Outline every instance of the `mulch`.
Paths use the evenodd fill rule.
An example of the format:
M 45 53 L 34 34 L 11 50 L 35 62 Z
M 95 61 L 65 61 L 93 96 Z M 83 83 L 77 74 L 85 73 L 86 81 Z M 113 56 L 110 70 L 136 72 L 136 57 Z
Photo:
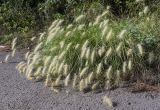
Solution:
M 147 92 L 155 92 L 160 93 L 160 85 L 152 85 L 144 83 L 142 83 L 136 82 L 138 83 L 134 83 L 129 87 L 129 91 L 133 93 Z
M 0 45 L 0 52 L 7 52 L 11 51 L 11 50 L 10 46 L 6 45 Z

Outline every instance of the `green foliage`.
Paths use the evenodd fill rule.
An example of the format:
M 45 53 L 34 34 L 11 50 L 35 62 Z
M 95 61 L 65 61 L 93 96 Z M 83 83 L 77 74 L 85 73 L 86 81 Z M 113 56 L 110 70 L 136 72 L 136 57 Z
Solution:
M 3 44 L 9 41 L 12 41 L 12 34 L 8 34 L 10 35 L 6 35 L 0 36 L 0 43 Z
M 27 45 L 25 43 L 28 42 L 27 37 L 24 37 L 24 34 L 28 35 L 27 33 L 31 32 L 34 28 L 36 23 L 35 21 L 35 17 L 32 13 L 31 9 L 24 7 L 22 8 L 20 4 L 13 2 L 9 1 L 10 2 L 3 3 L 0 7 L 0 22 L 1 26 L 0 27 L 1 31 L 0 36 L 0 43 L 5 44 L 5 43 L 10 44 L 13 38 L 17 37 L 18 36 L 22 36 L 18 38 L 21 39 L 22 42 L 18 45 L 25 46 Z M 19 2 L 18 0 L 17 2 Z M 23 41 L 24 43 L 22 43 Z
M 34 23 L 34 19 L 31 12 L 30 13 L 28 9 L 28 13 L 25 9 L 25 7 L 23 10 L 19 9 L 15 9 L 15 7 L 11 6 L 11 5 L 8 1 L 6 4 L 2 4 L 2 6 L 0 8 L 0 23 L 1 23 L 3 27 L 0 28 L 3 28 L 4 31 L 6 31 L 6 33 L 12 33 L 16 31 L 19 32 L 28 32 L 31 27 L 35 25 Z
M 40 29 L 44 29 L 55 19 L 62 19 L 66 20 L 64 24 L 72 23 L 76 16 L 80 15 L 82 13 L 87 13 L 87 15 L 86 22 L 93 21 L 96 16 L 100 13 L 101 13 L 110 6 L 110 13 L 111 11 L 110 17 L 116 16 L 114 18 L 120 17 L 123 18 L 136 16 L 142 9 L 145 5 L 149 6 L 150 10 L 153 12 L 158 11 L 159 8 L 157 4 L 159 3 L 158 0 L 151 1 L 145 0 L 144 1 L 139 3 L 134 0 L 96 0 L 92 1 L 88 0 L 7 0 L 5 1 L 1 1 L 0 4 L 0 23 L 2 24 L 0 27 L 1 31 L 0 35 L 8 35 L 8 34 L 17 32 L 18 33 L 27 33 L 31 30 L 36 31 Z

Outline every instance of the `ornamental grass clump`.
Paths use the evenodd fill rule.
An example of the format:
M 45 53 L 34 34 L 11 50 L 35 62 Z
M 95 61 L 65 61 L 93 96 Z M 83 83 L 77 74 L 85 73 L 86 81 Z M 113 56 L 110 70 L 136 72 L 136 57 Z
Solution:
M 132 35 L 130 28 L 130 23 L 126 26 L 116 26 L 114 22 L 107 19 L 108 10 L 107 10 L 96 18 L 95 21 L 88 23 L 88 24 L 83 22 L 85 19 L 86 15 L 81 15 L 74 20 L 74 23 L 67 26 L 62 25 L 64 20 L 55 20 L 49 28 L 45 33 L 41 34 L 36 46 L 32 51 L 26 53 L 25 56 L 26 62 L 22 62 L 17 65 L 17 68 L 21 74 L 22 73 L 26 75 L 28 79 L 33 79 L 44 78 L 46 86 L 51 86 L 52 88 L 57 90 L 57 87 L 71 86 L 75 89 L 80 91 L 84 91 L 84 89 L 89 88 L 92 90 L 103 89 L 107 89 L 113 86 L 118 85 L 124 81 L 128 81 L 135 77 L 133 75 L 141 70 L 146 68 L 145 62 L 146 60 L 146 56 L 149 56 L 149 62 L 153 61 L 154 52 L 150 53 L 145 50 L 145 46 L 143 42 L 137 38 Z M 108 103 L 108 99 L 105 99 L 105 103 Z M 113 105 L 109 104 L 111 106 Z
M 9 58 L 12 57 L 14 57 L 16 52 L 16 46 L 17 42 L 17 38 L 18 37 L 14 38 L 11 44 L 11 51 L 12 49 L 11 55 L 9 54 L 7 54 L 4 60 L 5 63 L 8 63 L 9 62 Z

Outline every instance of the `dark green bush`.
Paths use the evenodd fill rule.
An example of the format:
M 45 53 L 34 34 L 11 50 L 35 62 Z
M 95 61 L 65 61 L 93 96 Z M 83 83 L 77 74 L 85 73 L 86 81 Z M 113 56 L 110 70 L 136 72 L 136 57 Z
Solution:
M 111 6 L 110 11 L 112 16 L 110 17 L 116 16 L 113 18 L 122 18 L 137 16 L 139 12 L 143 10 L 144 5 L 149 5 L 149 6 L 153 12 L 156 11 L 158 12 L 159 7 L 157 4 L 160 2 L 157 0 L 151 0 L 153 1 L 148 0 L 144 0 L 144 2 L 138 3 L 135 2 L 135 0 L 0 0 L 0 25 L 1 23 L 0 30 L 1 30 L 0 35 L 6 35 L 17 32 L 18 33 L 28 33 L 28 32 L 33 30 L 36 32 L 38 32 L 46 27 L 55 19 L 59 18 L 64 19 L 67 24 L 72 23 L 75 17 L 83 13 L 87 13 L 87 17 L 88 21 L 94 20 L 96 16 L 104 11 L 107 7 L 107 6 Z
M 31 12 L 30 9 L 26 8 L 16 8 L 13 6 L 12 6 L 10 2 L 8 2 L 6 3 L 1 5 L 0 10 L 0 23 L 1 23 L 4 31 L 8 33 L 8 32 L 12 32 L 12 33 L 16 31 L 21 32 L 25 32 L 30 31 L 28 30 L 32 28 L 31 27 L 35 25 L 34 17 Z

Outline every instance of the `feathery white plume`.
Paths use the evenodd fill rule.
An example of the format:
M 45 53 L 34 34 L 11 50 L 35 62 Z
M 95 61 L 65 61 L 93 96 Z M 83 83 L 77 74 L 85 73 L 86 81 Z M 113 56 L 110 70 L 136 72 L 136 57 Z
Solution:
M 68 75 L 69 69 L 69 65 L 65 64 L 64 67 L 64 74 L 65 76 Z
M 118 81 L 119 81 L 121 77 L 121 73 L 120 70 L 116 70 L 116 76 Z
M 77 78 L 78 78 L 76 74 L 74 75 L 73 84 L 73 88 L 76 88 L 77 82 Z
M 25 55 L 25 59 L 27 60 L 29 56 L 30 52 L 28 51 Z
M 112 38 L 112 34 L 113 32 L 111 28 L 110 30 L 107 34 L 106 39 L 106 41 L 108 41 Z
M 61 75 L 58 75 L 60 76 L 56 79 L 55 84 L 56 86 L 60 86 Z
M 132 49 L 129 49 L 127 52 L 127 56 L 130 56 L 132 53 Z
M 40 43 L 35 47 L 34 52 L 35 53 L 41 48 L 42 44 L 42 42 Z
M 80 24 L 82 25 L 79 25 L 77 29 L 80 30 L 82 30 L 85 26 L 85 24 Z
M 99 86 L 99 81 L 97 82 L 96 83 L 92 85 L 92 90 L 96 90 Z
M 41 65 L 39 68 L 38 66 L 38 68 L 34 74 L 36 76 L 37 76 L 41 73 L 42 69 Z
M 100 57 L 104 54 L 105 50 L 105 47 L 103 45 L 98 51 L 98 53 Z
M 87 48 L 85 47 L 86 48 L 82 48 L 81 53 L 81 58 L 84 58 Z
M 149 11 L 149 7 L 147 6 L 145 6 L 143 12 L 145 14 L 147 14 Z
M 51 60 L 51 56 L 47 56 L 45 59 L 44 64 L 46 66 L 48 66 L 50 64 Z
M 58 74 L 60 74 L 62 72 L 64 64 L 64 62 L 62 62 L 59 66 L 58 70 Z
M 90 27 L 94 24 L 90 22 L 89 24 L 89 28 Z
M 110 107 L 113 107 L 113 103 L 111 99 L 112 98 L 110 98 L 106 96 L 104 96 L 103 99 L 103 103 Z
M 116 50 L 117 53 L 119 53 L 121 49 L 123 43 L 121 42 L 120 42 L 117 47 Z
M 84 79 L 81 79 L 80 83 L 79 84 L 79 90 L 82 92 L 83 91 L 85 87 L 85 83 Z
M 47 70 L 47 68 L 49 70 L 52 70 L 51 69 L 51 64 L 49 68 L 49 69 L 48 68 L 47 66 L 44 66 L 42 70 L 42 75 L 45 75 Z
M 103 21 L 103 26 L 108 26 L 109 20 L 109 19 Z
M 111 7 L 109 6 L 107 6 L 107 10 L 110 10 Z
M 76 44 L 75 49 L 78 49 L 80 45 L 81 44 Z
M 148 58 L 148 62 L 151 64 L 154 60 L 154 53 L 152 52 L 150 52 Z
M 68 74 L 65 80 L 65 81 L 64 85 L 67 86 L 69 85 L 70 79 L 70 74 Z
M 143 12 L 139 12 L 138 14 L 141 18 L 143 16 Z
M 105 36 L 108 31 L 108 26 L 105 26 L 103 30 L 102 31 L 102 37 Z
M 73 26 L 73 24 L 69 24 L 67 27 L 67 29 L 71 29 Z
M 127 29 L 126 31 L 125 29 L 121 31 L 119 35 L 118 34 L 119 39 L 123 39 L 127 31 Z
M 102 72 L 102 63 L 99 63 L 97 67 L 96 73 L 99 74 Z
M 31 41 L 33 41 L 37 38 L 35 37 L 33 37 L 32 36 Z
M 101 14 L 102 17 L 106 15 L 106 13 L 107 15 L 109 11 L 107 10 L 105 11 Z
M 106 55 L 107 59 L 111 54 L 112 52 L 112 48 L 111 47 L 107 50 Z
M 73 32 L 69 31 L 64 35 L 67 37 L 70 35 L 71 35 L 71 33 Z
M 66 53 L 66 51 L 62 51 L 62 52 L 58 57 L 59 60 L 62 60 L 64 57 Z
M 132 68 L 132 63 L 131 58 L 128 62 L 128 69 L 131 70 Z
M 140 56 L 141 55 L 143 55 L 143 48 L 141 44 L 137 44 Z
M 51 86 L 51 78 L 50 74 L 47 74 L 47 76 L 45 82 L 45 86 Z
M 57 27 L 58 27 L 65 21 L 61 19 L 61 21 L 60 19 L 56 26 Z
M 136 2 L 143 2 L 145 0 L 136 0 Z
M 91 72 L 88 77 L 89 83 L 91 84 L 94 78 L 94 74 L 95 73 Z
M 86 67 L 84 68 L 83 68 L 79 75 L 80 75 L 80 78 L 82 78 L 87 72 L 89 68 L 90 67 Z
M 126 73 L 126 68 L 127 64 L 125 60 L 123 63 L 123 73 Z
M 93 64 L 95 60 L 96 52 L 94 48 L 91 54 L 91 63 Z
M 112 77 L 112 66 L 109 66 L 108 70 L 106 72 L 106 76 L 108 80 L 109 78 L 109 81 Z
M 65 44 L 65 41 L 64 40 L 59 43 L 60 44 L 60 48 L 63 48 Z
M 66 50 L 68 51 L 72 45 L 72 42 L 71 42 L 67 45 Z
M 85 14 L 84 16 L 83 14 L 79 16 L 74 20 L 77 22 L 79 22 L 85 18 Z
M 13 49 L 12 52 L 11 56 L 14 57 L 16 52 L 16 49 Z
M 12 50 L 16 48 L 15 47 L 17 42 L 17 37 L 13 39 L 12 44 L 12 49 L 11 47 Z
M 40 34 L 39 41 L 42 41 L 44 37 L 46 34 L 45 32 L 44 32 Z
M 86 48 L 88 46 L 89 42 L 87 39 L 82 46 L 82 48 Z
M 87 48 L 86 51 L 86 59 L 89 59 L 90 57 L 90 48 Z
M 58 20 L 55 20 L 49 28 L 48 30 L 51 31 L 51 29 L 53 29 L 56 25 L 58 22 Z
M 7 63 L 9 59 L 10 55 L 8 55 L 10 54 L 6 55 L 4 62 L 6 62 Z
M 100 21 L 102 17 L 100 14 L 99 16 L 97 16 L 94 23 L 93 24 L 93 25 L 97 25 Z

